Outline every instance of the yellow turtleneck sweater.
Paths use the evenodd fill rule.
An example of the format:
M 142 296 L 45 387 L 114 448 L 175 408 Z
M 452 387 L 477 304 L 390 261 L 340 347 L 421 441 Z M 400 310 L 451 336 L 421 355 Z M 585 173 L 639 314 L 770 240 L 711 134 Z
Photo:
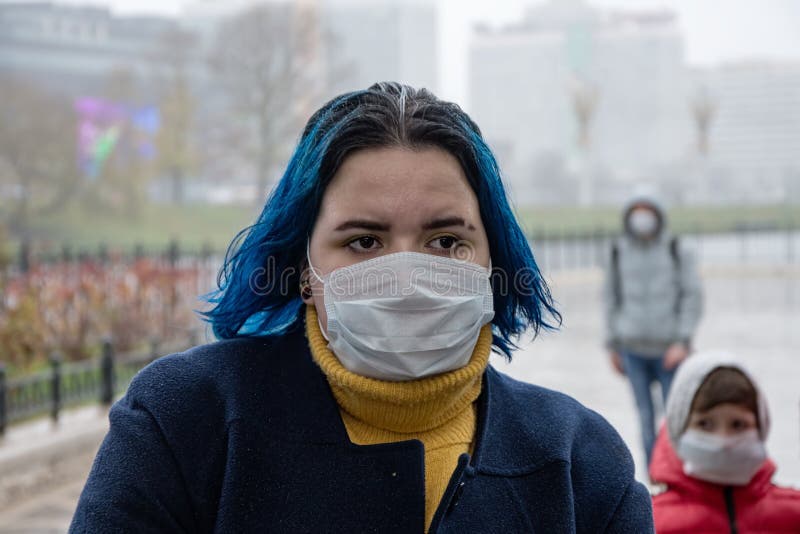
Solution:
M 471 357 L 466 366 L 446 373 L 410 381 L 397 382 L 378 380 L 352 373 L 343 366 L 328 347 L 319 325 L 316 310 L 313 306 L 306 306 L 306 331 L 313 358 L 326 376 L 338 405 L 350 439 L 353 443 L 365 445 L 418 439 L 423 443 L 425 451 L 425 510 L 427 530 L 461 454 L 470 451 L 476 430 L 476 413 L 474 402 L 480 394 L 482 375 L 488 363 L 492 340 L 491 326 L 487 324 L 482 328 Z

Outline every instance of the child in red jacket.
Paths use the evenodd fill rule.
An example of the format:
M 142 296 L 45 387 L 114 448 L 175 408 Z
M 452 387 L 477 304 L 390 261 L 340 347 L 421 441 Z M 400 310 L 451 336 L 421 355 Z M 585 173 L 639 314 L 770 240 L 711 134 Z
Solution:
M 685 533 L 730 533 L 739 534 L 800 533 L 800 491 L 778 487 L 770 481 L 777 466 L 767 458 L 764 444 L 769 428 L 769 420 L 765 398 L 741 363 L 725 353 L 707 353 L 694 355 L 685 361 L 675 376 L 666 408 L 666 428 L 662 428 L 655 446 L 650 471 L 652 482 L 666 485 L 666 490 L 653 498 L 655 527 L 658 534 Z

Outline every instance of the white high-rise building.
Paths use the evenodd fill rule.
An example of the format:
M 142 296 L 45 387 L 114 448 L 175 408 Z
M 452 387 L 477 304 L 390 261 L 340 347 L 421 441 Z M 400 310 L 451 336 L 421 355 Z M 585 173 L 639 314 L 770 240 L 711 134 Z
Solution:
M 519 25 L 498 29 L 476 28 L 471 38 L 468 110 L 482 127 L 485 135 L 497 152 L 518 202 L 594 201 L 604 196 L 596 177 L 601 173 L 623 181 L 646 177 L 651 170 L 684 157 L 692 146 L 688 75 L 684 62 L 683 38 L 674 15 L 666 11 L 628 12 L 598 11 L 581 0 L 554 0 L 542 6 L 529 9 Z M 560 168 L 575 181 L 570 184 L 548 183 L 542 169 Z M 585 115 L 584 130 L 578 118 L 579 109 Z
M 800 200 L 800 63 L 743 62 L 694 71 L 693 78 L 698 89 L 706 92 L 713 109 L 708 141 L 708 158 L 709 164 L 729 174 L 744 196 L 769 194 L 773 200 L 781 200 L 786 194 Z
M 79 96 L 99 90 L 113 71 L 125 70 L 143 79 L 151 75 L 159 41 L 168 32 L 175 31 L 179 24 L 174 20 L 150 16 L 130 17 L 116 16 L 106 8 L 70 6 L 47 2 L 31 3 L 17 3 L 0 4 L 0 76 L 17 75 L 39 82 L 53 91 Z M 151 92 L 152 84 L 143 83 L 140 89 L 145 93 Z
M 706 91 L 714 109 L 709 136 L 709 158 L 714 164 L 751 171 L 778 171 L 789 168 L 800 169 L 800 71 L 800 63 L 781 63 L 751 62 L 724 65 L 714 68 L 693 71 L 693 76 L 698 87 Z

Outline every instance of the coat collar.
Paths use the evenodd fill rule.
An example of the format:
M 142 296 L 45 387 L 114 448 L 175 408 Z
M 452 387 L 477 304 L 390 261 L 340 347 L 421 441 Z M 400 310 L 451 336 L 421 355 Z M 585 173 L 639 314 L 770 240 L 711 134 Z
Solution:
M 570 462 L 572 435 L 562 429 L 574 427 L 574 421 L 565 421 L 563 415 L 575 412 L 564 408 L 564 403 L 575 402 L 561 394 L 514 380 L 499 372 L 489 365 L 484 373 L 482 391 L 476 402 L 478 415 L 475 448 L 468 467 L 480 473 L 496 476 L 518 476 L 531 473 L 554 461 Z M 280 355 L 281 362 L 271 362 L 270 366 L 279 363 L 277 372 L 282 376 L 272 384 L 279 389 L 271 397 L 291 398 L 290 417 L 279 423 L 295 438 L 322 444 L 334 444 L 349 448 L 358 446 L 351 443 L 332 392 L 324 374 L 312 359 L 306 338 L 301 330 L 274 340 L 281 346 L 274 346 L 270 352 Z
M 571 447 L 569 436 L 557 430 L 567 428 L 557 421 L 559 410 L 554 410 L 553 401 L 559 403 L 567 398 L 559 393 L 553 398 L 553 392 L 514 380 L 489 366 L 484 376 L 482 393 L 478 400 L 478 427 L 477 438 L 471 465 L 477 472 L 497 476 L 518 476 L 532 473 L 555 461 L 569 462 Z

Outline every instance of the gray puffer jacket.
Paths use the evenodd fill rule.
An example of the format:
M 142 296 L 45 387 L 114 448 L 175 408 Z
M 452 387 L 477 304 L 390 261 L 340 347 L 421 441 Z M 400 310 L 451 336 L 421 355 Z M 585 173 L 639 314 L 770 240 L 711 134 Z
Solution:
M 672 237 L 666 229 L 666 215 L 658 200 L 651 196 L 637 195 L 627 203 L 624 211 L 625 233 L 612 245 L 607 264 L 604 291 L 607 325 L 606 343 L 608 347 L 645 356 L 660 357 L 670 344 L 681 341 L 690 344 L 702 313 L 702 290 L 693 253 L 684 243 Z M 628 218 L 633 206 L 644 203 L 652 207 L 660 217 L 659 231 L 654 238 L 645 240 L 636 237 L 629 229 Z

